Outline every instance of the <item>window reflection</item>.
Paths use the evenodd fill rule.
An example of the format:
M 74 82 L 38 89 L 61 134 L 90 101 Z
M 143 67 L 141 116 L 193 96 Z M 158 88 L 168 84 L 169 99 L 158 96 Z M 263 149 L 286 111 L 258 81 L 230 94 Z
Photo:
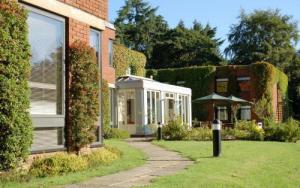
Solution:
M 31 75 L 29 84 L 31 89 L 31 114 L 36 114 L 51 115 L 62 114 L 62 69 L 63 61 L 64 29 L 64 22 L 33 12 L 30 12 L 28 17 L 29 35 L 29 40 L 31 47 Z

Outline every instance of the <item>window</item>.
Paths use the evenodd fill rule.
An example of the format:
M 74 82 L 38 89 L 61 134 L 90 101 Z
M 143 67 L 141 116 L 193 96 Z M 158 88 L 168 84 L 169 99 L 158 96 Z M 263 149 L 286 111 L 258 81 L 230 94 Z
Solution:
M 240 119 L 243 120 L 251 120 L 251 106 L 242 106 L 240 109 Z
M 101 51 L 100 46 L 101 35 L 100 31 L 94 30 L 95 29 L 91 29 L 90 32 L 90 46 L 94 49 L 96 54 L 96 58 L 99 68 L 100 68 Z
M 110 88 L 109 90 L 110 104 L 109 108 L 110 110 L 110 123 L 111 127 L 114 127 L 115 125 L 115 97 L 114 99 L 115 93 L 114 88 Z
M 148 123 L 149 124 L 157 124 L 159 120 L 160 106 L 160 93 L 156 91 L 147 91 L 147 111 L 148 119 L 147 117 Z
M 29 40 L 31 47 L 31 76 L 29 81 L 29 85 L 31 90 L 30 103 L 30 110 L 31 114 L 46 115 L 63 115 L 63 84 L 64 78 L 63 74 L 65 37 L 64 38 L 65 30 L 65 22 L 63 18 L 38 10 L 30 8 L 28 19 L 29 33 Z
M 112 66 L 113 66 L 113 40 L 110 39 L 109 42 L 109 65 Z
M 227 78 L 224 78 L 220 79 L 216 79 L 216 92 L 219 93 L 227 93 L 228 89 L 228 80 Z
M 221 120 L 222 121 L 227 121 L 228 119 L 228 114 L 227 107 L 217 107 L 217 119 Z

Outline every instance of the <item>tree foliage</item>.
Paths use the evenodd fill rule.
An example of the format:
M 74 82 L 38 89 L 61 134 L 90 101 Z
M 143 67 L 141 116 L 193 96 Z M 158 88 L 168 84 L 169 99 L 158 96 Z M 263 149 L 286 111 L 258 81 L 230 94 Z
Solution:
M 269 62 L 284 71 L 292 62 L 295 52 L 295 45 L 299 38 L 297 27 L 297 25 L 290 16 L 282 15 L 279 10 L 256 10 L 252 13 L 248 14 L 241 12 L 239 19 L 239 23 L 232 26 L 228 38 L 230 45 L 225 49 L 225 53 L 231 60 L 235 64 L 249 64 L 261 61 Z
M 29 148 L 32 142 L 32 124 L 29 112 L 29 90 L 28 83 L 30 72 L 30 48 L 28 40 L 27 13 L 17 2 L 9 0 L 0 0 L 0 23 L 1 27 L 0 32 L 0 170 L 6 170 L 17 167 L 18 163 L 23 162 L 29 152 Z
M 153 8 L 146 2 L 142 0 L 126 0 L 124 5 L 118 12 L 118 17 L 114 23 L 117 29 L 117 42 L 126 46 L 130 48 L 144 53 L 148 60 L 151 59 L 153 47 L 161 38 L 168 28 L 166 21 L 164 20 L 162 16 L 156 14 L 157 8 Z
M 70 117 L 71 123 L 69 131 L 70 131 L 71 143 L 71 149 L 79 152 L 81 148 L 86 146 L 90 144 L 95 140 L 96 132 L 96 128 L 95 123 L 99 114 L 99 74 L 95 58 L 94 51 L 88 46 L 84 42 L 77 41 L 70 47 L 70 59 L 71 65 L 70 69 L 72 77 L 71 76 L 70 97 Z
M 180 21 L 178 25 L 174 29 L 170 29 L 164 36 L 163 40 L 156 45 L 154 49 L 151 67 L 154 68 L 179 67 L 184 67 L 198 65 L 219 65 L 222 60 L 222 57 L 219 50 L 219 46 L 224 42 L 215 37 L 216 33 L 216 28 L 212 28 L 208 23 L 204 28 L 200 23 L 195 20 L 193 27 L 189 29 L 185 27 L 183 21 Z

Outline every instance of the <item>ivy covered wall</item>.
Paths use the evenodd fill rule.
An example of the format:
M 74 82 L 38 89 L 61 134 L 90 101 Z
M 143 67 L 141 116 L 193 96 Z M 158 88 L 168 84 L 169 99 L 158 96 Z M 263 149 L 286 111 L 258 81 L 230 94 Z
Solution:
M 145 55 L 139 52 L 130 49 L 121 45 L 114 45 L 114 51 L 113 60 L 116 73 L 116 78 L 117 78 L 126 74 L 126 70 L 127 71 L 129 67 L 131 69 L 131 73 L 132 75 L 141 76 L 145 76 L 145 71 L 146 59 Z
M 156 80 L 167 83 L 192 88 L 192 98 L 194 99 L 208 95 L 215 91 L 215 78 L 228 78 L 228 93 L 225 95 L 234 95 L 239 97 L 240 88 L 237 81 L 237 77 L 247 76 L 251 77 L 251 91 L 253 99 L 257 101 L 263 96 L 267 97 L 270 105 L 272 105 L 273 96 L 272 94 L 274 85 L 277 84 L 283 99 L 287 100 L 288 79 L 286 75 L 269 63 L 264 62 L 260 62 L 249 65 L 243 66 L 236 65 L 234 66 L 210 66 L 192 67 L 173 69 L 155 69 L 147 70 L 146 76 L 148 77 L 152 76 Z M 207 114 L 204 109 L 200 109 L 198 105 L 193 105 L 193 118 L 203 119 Z

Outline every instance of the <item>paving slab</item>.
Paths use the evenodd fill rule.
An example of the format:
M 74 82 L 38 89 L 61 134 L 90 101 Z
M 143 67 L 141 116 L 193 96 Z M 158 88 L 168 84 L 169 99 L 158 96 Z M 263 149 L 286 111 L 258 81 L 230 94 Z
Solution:
M 143 166 L 109 175 L 100 177 L 97 177 L 81 183 L 70 185 L 64 186 L 67 188 L 129 188 L 137 186 L 142 186 L 150 184 L 153 179 L 158 177 L 163 176 L 174 174 L 181 170 L 186 168 L 194 162 L 186 158 L 182 157 L 179 153 L 171 151 L 165 149 L 152 144 L 150 139 L 146 138 L 132 138 L 127 140 L 129 144 L 134 147 L 141 150 L 148 155 L 147 162 Z

